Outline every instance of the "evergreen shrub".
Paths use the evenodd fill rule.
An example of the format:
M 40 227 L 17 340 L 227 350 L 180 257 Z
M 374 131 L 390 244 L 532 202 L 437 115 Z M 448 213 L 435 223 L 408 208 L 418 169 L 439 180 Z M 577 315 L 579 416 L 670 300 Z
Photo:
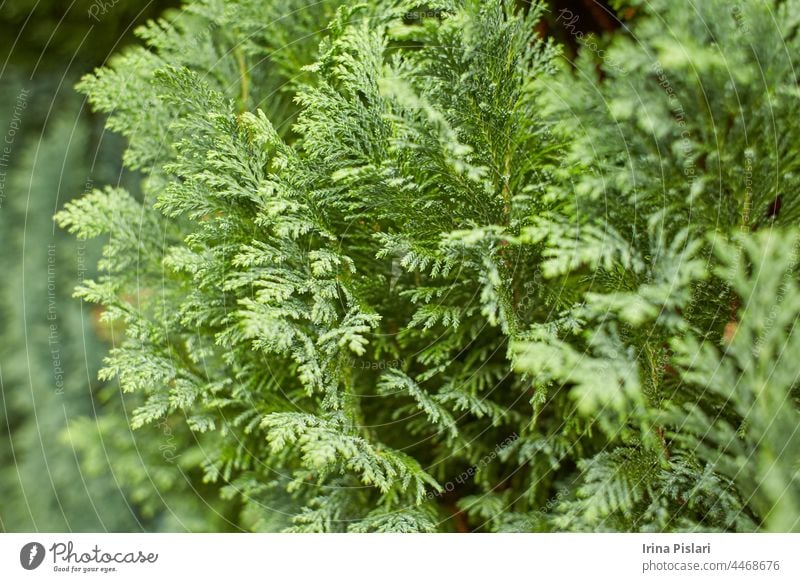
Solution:
M 800 102 L 792 56 L 799 50 L 800 3 L 795 0 L 685 3 L 653 0 L 601 51 L 583 51 L 575 64 L 564 61 L 557 45 L 536 32 L 547 7 L 494 0 L 376 1 L 358 5 L 335 1 L 195 0 L 176 18 L 154 22 L 139 32 L 146 45 L 126 51 L 80 83 L 93 105 L 128 142 L 124 163 L 146 175 L 141 200 L 116 187 L 95 191 L 57 213 L 58 224 L 83 237 L 107 236 L 100 277 L 80 285 L 78 297 L 101 305 L 116 334 L 102 378 L 117 379 L 134 410 L 129 422 L 144 443 L 159 443 L 167 426 L 182 471 L 202 471 L 204 481 L 232 504 L 227 515 L 234 527 L 275 531 L 787 531 L 800 529 L 798 369 L 800 294 L 798 283 Z

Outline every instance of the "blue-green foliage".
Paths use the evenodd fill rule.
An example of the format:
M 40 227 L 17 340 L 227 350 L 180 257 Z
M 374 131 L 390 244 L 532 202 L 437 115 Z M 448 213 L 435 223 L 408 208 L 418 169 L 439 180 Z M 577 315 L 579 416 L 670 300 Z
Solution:
M 9 75 L 4 80 L 2 99 L 3 162 L 0 166 L 0 227 L 6 239 L 0 265 L 4 274 L 0 292 L 0 430 L 4 434 L 0 448 L 0 531 L 55 531 L 130 530 L 138 527 L 136 515 L 110 474 L 87 476 L 77 461 L 78 451 L 67 437 L 75 422 L 91 413 L 98 360 L 90 355 L 103 349 L 92 330 L 92 306 L 82 306 L 69 298 L 81 270 L 93 272 L 98 250 L 53 227 L 52 210 L 83 189 L 88 173 L 85 154 L 90 125 L 83 120 L 76 124 L 69 105 L 75 106 L 78 99 L 58 98 L 59 113 L 53 115 L 40 137 L 33 131 L 51 104 L 40 97 L 50 88 L 48 82 Z M 102 156 L 94 172 L 95 179 L 110 179 Z M 88 433 L 85 438 L 97 445 L 96 433 Z

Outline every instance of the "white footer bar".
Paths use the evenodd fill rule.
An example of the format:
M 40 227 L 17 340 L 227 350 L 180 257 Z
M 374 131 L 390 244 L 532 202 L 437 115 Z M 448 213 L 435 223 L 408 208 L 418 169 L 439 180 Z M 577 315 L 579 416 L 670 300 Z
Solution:
M 283 581 L 312 580 L 359 582 L 509 580 L 624 581 L 799 581 L 800 577 L 800 534 L 436 534 L 428 535 L 352 534 L 285 535 L 269 534 L 1 534 L 0 539 L 0 580 L 105 580 L 119 582 L 133 580 L 237 581 L 246 579 Z

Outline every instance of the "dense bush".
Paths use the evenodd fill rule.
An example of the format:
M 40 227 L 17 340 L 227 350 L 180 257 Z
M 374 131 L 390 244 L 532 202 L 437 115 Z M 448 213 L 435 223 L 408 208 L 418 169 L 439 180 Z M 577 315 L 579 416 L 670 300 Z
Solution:
M 83 237 L 108 235 L 99 279 L 80 286 L 78 296 L 103 305 L 117 337 L 102 377 L 115 378 L 138 406 L 130 420 L 145 448 L 169 441 L 182 471 L 201 471 L 228 502 L 226 518 L 239 527 L 301 531 L 797 530 L 800 526 L 800 498 L 797 369 L 792 360 L 800 354 L 798 271 L 798 91 L 791 57 L 798 49 L 799 2 L 711 1 L 691 6 L 659 0 L 606 50 L 586 51 L 572 67 L 535 30 L 543 8 L 479 1 L 283 2 L 201 0 L 189 5 L 180 18 L 151 24 L 139 33 L 148 46 L 127 51 L 80 84 L 92 102 L 129 141 L 125 162 L 146 174 L 143 201 L 115 188 L 93 192 L 58 214 L 58 223 Z M 164 473 L 164 489 L 179 479 Z

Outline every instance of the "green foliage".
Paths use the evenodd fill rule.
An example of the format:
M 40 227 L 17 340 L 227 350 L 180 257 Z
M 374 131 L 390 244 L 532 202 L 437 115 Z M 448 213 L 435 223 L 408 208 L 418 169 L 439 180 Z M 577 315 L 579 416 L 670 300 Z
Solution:
M 763 517 L 771 530 L 786 531 L 797 527 L 797 517 L 800 513 L 800 475 L 797 452 L 800 446 L 796 387 L 799 373 L 789 360 L 800 348 L 795 316 L 800 310 L 800 290 L 796 276 L 800 239 L 797 232 L 768 230 L 749 237 L 735 237 L 740 244 L 720 243 L 717 249 L 719 259 L 718 274 L 727 280 L 740 298 L 741 308 L 723 350 L 688 335 L 674 340 L 675 361 L 681 366 L 684 381 L 724 403 L 724 411 L 703 401 L 690 407 L 669 409 L 670 423 L 678 428 L 673 438 L 685 446 L 694 446 L 699 457 L 718 469 L 719 473 L 734 482 L 756 514 Z
M 5 435 L 0 446 L 0 531 L 129 531 L 137 528 L 137 517 L 107 470 L 89 479 L 78 464 L 76 447 L 66 437 L 79 419 L 92 413 L 92 384 L 87 377 L 87 368 L 93 365 L 91 354 L 104 350 L 91 331 L 91 311 L 70 300 L 70 291 L 78 279 L 78 271 L 89 269 L 97 257 L 96 250 L 54 228 L 50 215 L 66 196 L 79 193 L 84 186 L 86 166 L 83 157 L 89 134 L 89 124 L 75 123 L 63 100 L 66 112 L 53 115 L 40 141 L 19 131 L 13 137 L 0 172 L 0 228 L 7 239 L 0 263 L 5 274 L 0 290 L 0 417 L 0 429 Z M 9 128 L 15 105 L 19 112 L 17 123 L 22 128 L 34 124 L 42 104 L 32 87 L 42 87 L 27 80 L 3 86 L 3 109 L 0 127 Z M 109 179 L 103 155 L 97 163 L 96 179 Z M 97 441 L 95 430 L 86 439 Z
M 699 16 L 667 2 L 654 3 L 676 36 L 668 36 L 657 18 L 641 20 L 633 38 L 617 38 L 608 52 L 629 68 L 597 75 L 592 56 L 583 57 L 576 72 L 560 67 L 557 47 L 534 34 L 542 7 L 518 10 L 505 3 L 449 0 L 438 2 L 304 3 L 264 30 L 283 3 L 204 0 L 190 5 L 173 23 L 157 22 L 139 32 L 149 47 L 128 50 L 80 84 L 92 103 L 129 142 L 125 163 L 146 173 L 143 201 L 119 189 L 98 190 L 58 212 L 58 223 L 81 236 L 108 236 L 99 276 L 76 291 L 85 300 L 102 304 L 123 337 L 108 354 L 102 378 L 113 379 L 139 404 L 130 421 L 145 442 L 157 437 L 154 425 L 178 426 L 188 451 L 180 462 L 220 489 L 235 525 L 260 530 L 316 531 L 797 530 L 797 382 L 790 363 L 798 304 L 795 260 L 785 250 L 796 246 L 797 87 L 786 46 L 797 45 L 791 25 L 778 30 L 767 5 L 751 0 L 725 19 L 715 1 L 697 8 Z M 785 1 L 778 9 L 788 16 L 800 14 L 798 3 Z
M 63 74 L 77 65 L 84 68 L 101 65 L 112 51 L 130 40 L 132 25 L 144 22 L 162 12 L 165 8 L 179 4 L 178 0 L 154 0 L 144 4 L 136 0 L 77 0 L 67 3 L 56 0 L 14 0 L 3 5 L 0 15 L 0 53 L 6 66 L 3 71 L 4 82 L 10 70 L 17 69 L 39 80 L 53 81 L 53 95 L 69 85 L 55 87 L 64 81 Z M 74 83 L 74 73 L 69 73 L 70 83 Z M 44 116 L 36 119 L 37 123 L 44 120 Z
M 550 194 L 556 204 L 522 234 L 528 242 L 545 245 L 543 269 L 551 283 L 575 285 L 579 295 L 559 320 L 536 324 L 513 348 L 516 368 L 531 372 L 560 410 L 571 405 L 585 448 L 580 454 L 575 499 L 564 502 L 557 527 L 583 529 L 650 529 L 797 530 L 798 453 L 795 428 L 798 417 L 796 375 L 784 358 L 793 353 L 791 329 L 799 313 L 791 298 L 796 271 L 793 255 L 798 200 L 793 196 L 800 131 L 794 120 L 798 104 L 796 82 L 787 46 L 796 46 L 792 16 L 800 13 L 798 4 L 705 2 L 687 10 L 675 3 L 653 2 L 650 7 L 660 17 L 638 21 L 633 37 L 617 37 L 606 57 L 627 64 L 627 74 L 610 67 L 597 79 L 593 57 L 585 54 L 574 75 L 564 75 L 549 110 L 557 127 L 572 138 L 561 184 L 555 184 Z M 772 421 L 783 426 L 779 437 L 770 428 Z M 773 9 L 782 15 L 780 28 L 773 19 Z M 666 35 L 661 18 L 671 25 Z M 762 416 L 750 410 L 764 406 Z
M 124 32 L 137 17 L 142 21 L 164 8 L 165 2 L 153 2 L 143 9 L 140 3 L 119 0 L 103 17 L 103 25 L 93 27 L 86 10 L 101 3 L 20 2 L 6 3 L 0 11 L 0 43 L 7 50 L 0 89 L 0 125 L 3 142 L 0 165 L 0 228 L 5 240 L 0 262 L 4 275 L 0 285 L 0 431 L 5 435 L 0 444 L 0 531 L 51 531 L 220 530 L 227 525 L 213 513 L 221 507 L 217 487 L 207 502 L 196 455 L 176 456 L 182 439 L 182 426 L 159 426 L 159 439 L 136 443 L 130 430 L 119 392 L 98 382 L 97 373 L 112 330 L 97 321 L 103 308 L 71 300 L 73 288 L 84 277 L 95 275 L 101 244 L 76 238 L 53 226 L 53 211 L 95 184 L 118 183 L 137 191 L 138 176 L 120 171 L 119 160 L 124 143 L 119 137 L 102 132 L 103 119 L 90 115 L 72 88 L 77 79 L 73 70 L 102 62 L 111 48 L 125 42 Z

